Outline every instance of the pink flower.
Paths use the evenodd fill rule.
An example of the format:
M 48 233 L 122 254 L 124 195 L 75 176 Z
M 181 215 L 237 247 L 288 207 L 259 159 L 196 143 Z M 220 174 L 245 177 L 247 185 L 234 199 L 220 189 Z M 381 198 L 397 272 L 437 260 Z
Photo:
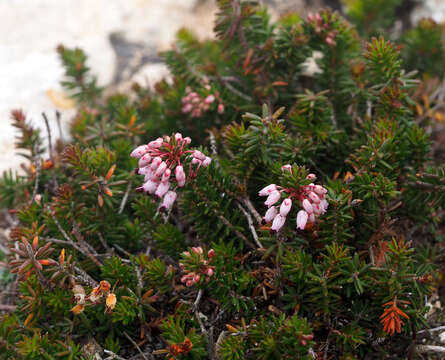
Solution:
M 147 145 L 141 145 L 139 146 L 131 152 L 130 156 L 133 157 L 138 158 L 138 159 L 148 152 L 149 148 Z
M 273 190 L 269 195 L 264 204 L 269 207 L 276 203 L 281 197 L 281 195 L 279 191 L 277 190 Z
M 285 199 L 282 203 L 280 207 L 280 215 L 284 217 L 286 217 L 289 212 L 291 209 L 292 205 L 292 201 L 289 199 Z
M 138 167 L 141 168 L 145 167 L 146 166 L 150 163 L 152 159 L 150 155 L 149 154 L 145 154 L 139 159 L 138 163 Z
M 316 175 L 312 173 L 308 174 L 308 176 L 307 174 L 306 179 L 312 180 L 312 181 L 316 179 Z
M 210 249 L 208 252 L 208 257 L 209 259 L 213 258 L 215 253 L 213 249 Z
M 308 222 L 313 223 L 315 223 L 315 215 L 316 214 L 313 213 L 309 214 L 308 221 Z
M 150 168 L 152 171 L 156 171 L 158 167 L 162 162 L 162 158 L 158 156 L 154 158 L 151 164 Z
M 167 181 L 168 182 L 161 182 L 158 186 L 154 194 L 160 198 L 161 198 L 166 194 L 169 189 L 170 185 L 171 184 Z
M 142 186 L 143 191 L 149 193 L 149 194 L 153 194 L 156 190 L 158 186 L 159 185 L 155 182 L 151 180 L 145 182 Z
M 180 165 L 176 167 L 175 172 L 175 176 L 179 187 L 183 187 L 185 184 L 186 178 L 185 173 L 182 166 Z
M 182 110 L 181 108 L 182 113 L 187 113 L 191 111 L 193 107 L 194 106 L 190 103 L 186 103 L 182 108 Z
M 282 172 L 288 171 L 291 172 L 292 170 L 292 166 L 289 164 L 285 164 L 287 165 L 283 165 L 281 168 Z
M 284 224 L 286 220 L 286 217 L 279 214 L 274 218 L 271 228 L 271 230 L 277 232 L 281 229 Z
M 304 230 L 305 227 L 308 220 L 308 214 L 306 211 L 302 210 L 300 210 L 297 214 L 297 228 L 303 230 Z
M 209 166 L 211 162 L 211 158 L 207 156 L 206 157 L 205 159 L 202 163 L 202 164 L 204 167 L 208 167 Z
M 318 194 L 319 195 L 323 195 L 327 193 L 327 191 L 323 186 L 319 185 L 315 185 L 314 188 L 314 192 Z
M 191 138 L 190 137 L 186 137 L 182 140 L 184 140 L 185 144 L 189 145 L 191 142 Z
M 161 182 L 165 182 L 169 180 L 171 174 L 171 170 L 170 169 L 166 169 L 162 175 Z
M 302 203 L 302 205 L 305 211 L 310 214 L 311 213 L 313 212 L 313 208 L 311 204 L 308 199 L 304 199 Z
M 203 251 L 202 247 L 192 247 L 192 251 L 196 253 L 197 254 L 202 254 L 203 252 Z
M 165 195 L 160 209 L 164 210 L 168 210 L 171 208 L 177 197 L 177 196 L 176 192 L 169 190 Z
M 210 104 L 214 102 L 215 98 L 215 96 L 213 95 L 208 95 L 205 100 L 206 105 L 207 104 Z
M 263 219 L 263 223 L 267 223 L 273 220 L 278 213 L 277 207 L 273 206 L 267 210 L 265 215 Z
M 149 141 L 148 147 L 155 149 L 156 149 L 162 146 L 163 142 L 164 142 L 163 138 L 160 137 L 158 138 L 157 139 L 150 142 Z
M 206 269 L 205 274 L 210 277 L 214 274 L 214 270 L 210 267 Z
M 277 190 L 277 185 L 273 184 L 270 184 L 259 191 L 259 196 L 268 196 L 272 191 Z
M 323 199 L 320 203 L 321 206 L 324 211 L 325 213 L 327 209 L 329 204 L 328 203 L 326 199 Z
M 155 172 L 155 175 L 158 177 L 162 175 L 167 168 L 167 164 L 163 161 L 162 161 Z
M 178 143 L 181 139 L 182 141 L 182 134 L 180 133 L 176 133 L 175 135 L 175 139 Z
M 193 157 L 199 160 L 203 161 L 207 158 L 206 157 L 202 152 L 198 150 L 194 150 L 192 156 L 193 154 Z
M 224 112 L 224 106 L 221 102 L 218 106 L 217 110 L 219 114 L 223 114 Z
M 314 192 L 310 192 L 308 196 L 309 196 L 309 198 L 312 202 L 317 204 L 320 203 L 320 199 Z

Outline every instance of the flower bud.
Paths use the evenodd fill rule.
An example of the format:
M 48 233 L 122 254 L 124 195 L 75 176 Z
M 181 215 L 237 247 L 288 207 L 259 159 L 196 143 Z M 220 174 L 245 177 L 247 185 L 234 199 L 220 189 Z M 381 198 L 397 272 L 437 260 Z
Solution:
M 210 277 L 214 274 L 214 270 L 210 267 L 206 269 L 205 274 L 209 277 Z
M 221 102 L 218 106 L 217 110 L 219 114 L 223 114 L 224 112 L 224 106 Z
M 158 178 L 159 177 L 163 174 L 167 167 L 167 164 L 163 161 L 162 161 L 155 172 L 155 174 Z
M 182 108 L 182 110 L 181 108 L 182 113 L 189 113 L 192 109 L 193 108 L 192 104 L 188 103 L 186 103 Z
M 205 159 L 202 163 L 202 164 L 204 167 L 208 167 L 209 166 L 211 162 L 211 158 L 207 156 L 206 157 Z
M 153 148 L 151 149 L 156 149 L 162 146 L 162 145 L 164 141 L 163 139 L 159 137 L 158 139 L 157 137 L 157 139 L 150 142 L 149 141 L 148 147 Z
M 280 215 L 286 217 L 290 210 L 291 210 L 292 202 L 290 199 L 285 199 L 282 203 L 280 207 Z
M 327 191 L 323 186 L 319 185 L 315 185 L 314 188 L 314 192 L 319 195 L 323 195 L 327 193 Z
M 171 208 L 177 197 L 177 196 L 176 192 L 172 191 L 168 191 L 165 195 L 161 206 L 161 209 L 165 210 L 165 209 L 167 210 Z
M 203 252 L 203 251 L 202 247 L 192 247 L 192 251 L 196 253 L 197 254 L 202 254 Z
M 161 182 L 158 186 L 154 194 L 160 198 L 161 198 L 166 194 L 169 189 L 170 185 L 171 184 L 167 181 L 168 182 Z
M 302 205 L 305 211 L 310 214 L 313 212 L 313 208 L 311 204 L 308 199 L 304 199 L 302 203 Z
M 210 249 L 208 252 L 208 257 L 209 259 L 213 258 L 215 253 L 213 249 Z
M 198 283 L 200 280 L 200 276 L 201 275 L 197 274 L 193 277 L 193 282 L 196 283 Z
M 281 168 L 282 172 L 286 172 L 287 171 L 291 172 L 292 168 L 293 167 L 289 164 L 285 164 L 287 165 L 283 165 Z
M 308 214 L 306 211 L 302 210 L 300 210 L 297 214 L 297 228 L 303 230 L 304 230 L 305 227 L 308 220 Z
M 277 190 L 273 190 L 269 195 L 264 204 L 269 207 L 276 203 L 281 197 L 281 195 L 279 191 Z
M 130 155 L 132 157 L 138 158 L 138 159 L 148 152 L 149 151 L 149 147 L 146 145 L 141 145 L 137 147 L 133 150 Z
M 161 182 L 165 182 L 169 180 L 171 174 L 171 170 L 167 168 L 162 175 Z
M 314 203 L 316 204 L 320 203 L 320 199 L 315 192 L 310 192 L 308 195 L 310 200 Z
M 162 162 L 162 158 L 158 156 L 159 157 L 155 157 L 152 161 L 150 168 L 152 171 L 156 171 L 158 167 Z
M 316 175 L 312 173 L 311 173 L 307 175 L 306 178 L 307 179 L 312 181 L 316 179 Z
M 179 187 L 183 187 L 185 184 L 186 178 L 184 170 L 182 165 L 180 165 L 175 168 L 175 176 Z
M 286 220 L 286 217 L 279 214 L 274 218 L 271 228 L 272 231 L 277 232 L 281 229 L 284 224 Z
M 203 161 L 207 158 L 206 157 L 202 152 L 198 150 L 194 150 L 192 154 L 194 158 L 198 159 L 199 160 Z
M 146 153 L 148 154 L 144 154 L 139 160 L 138 164 L 139 168 L 142 168 L 146 166 L 150 163 L 152 159 L 150 155 L 150 154 Z
M 272 191 L 277 190 L 277 186 L 274 184 L 270 184 L 259 191 L 259 196 L 268 196 Z
M 275 218 L 278 213 L 277 207 L 273 206 L 267 210 L 265 215 L 263 219 L 263 223 L 267 223 L 271 221 Z
M 206 104 L 210 104 L 214 102 L 215 98 L 215 96 L 213 95 L 209 95 L 204 99 L 206 100 L 204 100 Z
M 151 180 L 150 180 L 146 182 L 142 185 L 142 187 L 143 191 L 147 193 L 152 194 L 155 192 L 159 184 Z
M 180 142 L 178 141 L 182 140 L 182 135 L 181 133 L 177 133 L 174 135 L 175 137 L 176 142 Z

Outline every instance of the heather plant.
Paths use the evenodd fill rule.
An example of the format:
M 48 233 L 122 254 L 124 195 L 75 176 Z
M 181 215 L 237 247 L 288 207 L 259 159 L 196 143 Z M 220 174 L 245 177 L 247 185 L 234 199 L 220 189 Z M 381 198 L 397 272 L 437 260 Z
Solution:
M 16 310 L 0 319 L 0 358 L 5 359 L 266 359 L 404 359 L 415 355 L 418 331 L 426 327 L 427 300 L 437 286 L 440 258 L 435 255 L 442 239 L 445 169 L 437 164 L 428 130 L 434 115 L 425 117 L 425 105 L 418 102 L 428 85 L 404 70 L 405 64 L 426 71 L 441 58 L 422 59 L 425 69 L 405 59 L 398 45 L 381 37 L 361 37 L 354 27 L 338 14 L 327 10 L 303 18 L 291 13 L 272 23 L 266 9 L 251 1 L 220 0 L 213 40 L 200 41 L 187 30 L 180 30 L 176 44 L 162 55 L 171 70 L 171 81 L 160 81 L 153 90 L 134 84 L 131 94 L 105 95 L 86 65 L 86 56 L 80 49 L 57 48 L 67 72 L 63 84 L 77 103 L 77 113 L 70 123 L 70 140 L 56 140 L 33 127 L 23 110 L 12 111 L 13 124 L 18 130 L 17 147 L 25 159 L 23 174 L 5 173 L 0 184 L 0 200 L 17 222 L 10 232 L 9 268 L 14 275 L 2 281 L 17 282 Z M 319 51 L 317 71 L 307 72 L 307 59 Z

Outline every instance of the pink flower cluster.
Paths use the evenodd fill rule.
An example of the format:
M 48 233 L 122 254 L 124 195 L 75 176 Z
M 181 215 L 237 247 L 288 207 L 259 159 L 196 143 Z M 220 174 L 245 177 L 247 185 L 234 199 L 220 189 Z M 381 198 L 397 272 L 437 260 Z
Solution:
M 335 30 L 329 31 L 330 26 L 328 25 L 330 24 L 325 23 L 319 13 L 314 14 L 310 13 L 309 13 L 307 17 L 307 21 L 308 23 L 313 25 L 316 33 L 319 34 L 323 33 L 324 38 L 325 36 L 325 41 L 328 45 L 333 46 L 337 45 L 336 44 L 335 38 L 339 31 Z
M 187 150 L 191 141 L 190 137 L 183 138 L 181 133 L 176 133 L 173 137 L 168 136 L 160 137 L 146 145 L 141 145 L 132 151 L 131 156 L 139 159 L 137 174 L 144 175 L 144 181 L 143 185 L 135 190 L 156 195 L 159 199 L 163 199 L 160 210 L 164 211 L 171 208 L 177 197 L 176 188 L 184 186 L 187 180 L 191 180 L 195 178 L 200 167 L 202 166 L 207 167 L 211 162 L 211 158 L 206 156 L 200 150 Z M 188 162 L 188 176 L 186 173 L 185 167 L 184 161 Z
M 203 113 L 209 110 L 214 103 L 218 102 L 217 109 L 218 113 L 220 114 L 224 113 L 224 106 L 218 92 L 208 94 L 207 96 L 202 96 L 196 92 L 189 91 L 187 95 L 182 98 L 182 113 L 189 113 L 191 117 L 196 118 L 201 117 Z M 208 91 L 211 90 L 210 85 L 206 84 L 204 88 Z
M 190 287 L 196 284 L 201 280 L 201 276 L 205 276 L 205 280 L 208 282 L 213 275 L 215 270 L 215 266 L 211 266 L 210 263 L 215 254 L 213 249 L 211 249 L 207 252 L 207 256 L 206 258 L 202 247 L 192 247 L 193 255 L 188 251 L 183 252 L 183 262 L 180 262 L 179 265 L 184 274 L 181 278 L 181 282 L 186 284 L 187 287 Z M 191 265 L 192 263 L 194 270 L 187 269 L 187 265 Z
M 259 191 L 259 196 L 268 196 L 264 204 L 269 208 L 263 218 L 263 224 L 272 221 L 271 231 L 277 232 L 282 228 L 292 207 L 293 201 L 299 202 L 302 208 L 297 214 L 296 224 L 298 229 L 304 230 L 307 223 L 314 223 L 318 217 L 326 212 L 328 207 L 328 203 L 326 197 L 327 190 L 322 186 L 311 183 L 297 188 L 284 188 L 272 183 Z M 292 171 L 291 165 L 284 165 L 281 171 Z M 308 174 L 306 178 L 312 181 L 316 179 L 315 174 Z M 287 195 L 280 205 L 274 205 L 282 199 L 282 194 Z

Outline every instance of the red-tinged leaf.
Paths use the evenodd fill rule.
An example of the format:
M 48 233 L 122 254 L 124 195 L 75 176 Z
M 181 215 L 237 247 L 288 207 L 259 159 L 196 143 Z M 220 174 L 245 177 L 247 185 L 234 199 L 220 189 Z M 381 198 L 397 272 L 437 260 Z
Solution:
M 287 86 L 288 84 L 287 82 L 283 81 L 276 81 L 272 83 L 272 86 Z
M 246 75 L 248 75 L 251 69 L 249 66 L 250 61 L 253 54 L 253 49 L 249 49 L 247 53 L 246 57 L 243 63 L 243 68 L 245 76 Z

